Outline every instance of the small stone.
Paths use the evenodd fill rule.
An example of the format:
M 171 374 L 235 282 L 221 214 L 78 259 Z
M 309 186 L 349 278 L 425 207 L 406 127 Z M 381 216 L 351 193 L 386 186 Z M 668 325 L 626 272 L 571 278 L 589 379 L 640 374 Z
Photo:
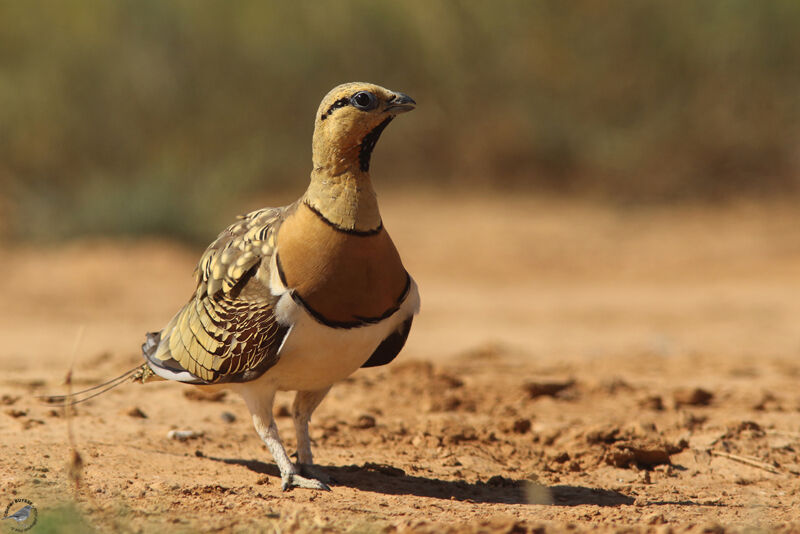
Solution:
M 654 395 L 646 397 L 639 402 L 639 406 L 644 409 L 647 409 L 657 411 L 663 411 L 665 407 L 662 397 L 657 395 Z
M 681 389 L 674 392 L 673 397 L 676 407 L 685 406 L 708 406 L 713 398 L 713 393 L 710 392 L 701 388 L 695 388 L 693 389 Z
M 632 451 L 623 449 L 615 449 L 607 452 L 604 459 L 606 463 L 615 467 L 626 468 L 632 464 L 635 460 L 635 456 Z
M 147 419 L 147 415 L 139 408 L 137 407 L 133 407 L 131 408 L 125 412 L 125 414 L 131 417 L 136 418 Z
M 529 432 L 532 426 L 530 419 L 518 419 L 514 421 L 512 429 L 515 433 L 522 434 Z
M 181 441 L 198 438 L 203 436 L 203 432 L 201 432 L 190 430 L 172 430 L 167 433 L 167 438 L 176 440 Z
M 634 445 L 629 448 L 633 452 L 636 463 L 640 466 L 649 468 L 656 465 L 666 464 L 670 464 L 669 451 L 666 445 L 660 444 L 645 444 L 641 445 Z
M 575 383 L 574 379 L 561 382 L 530 382 L 525 384 L 524 387 L 531 399 L 543 396 L 549 396 L 554 397 L 563 391 L 572 387 Z
M 221 413 L 221 418 L 224 422 L 228 423 L 232 423 L 236 421 L 236 417 L 233 413 L 225 411 Z
M 353 426 L 356 428 L 365 429 L 372 428 L 376 426 L 376 420 L 373 416 L 365 414 L 359 417 L 357 421 Z
M 6 394 L 3 394 L 0 398 L 0 404 L 7 405 L 12 405 L 16 403 L 20 398 L 19 396 L 14 396 Z

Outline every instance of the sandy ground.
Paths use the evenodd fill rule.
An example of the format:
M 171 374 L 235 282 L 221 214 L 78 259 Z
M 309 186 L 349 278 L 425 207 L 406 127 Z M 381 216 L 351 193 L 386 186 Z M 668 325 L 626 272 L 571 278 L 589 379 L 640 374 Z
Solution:
M 450 532 L 722 532 L 755 529 L 800 533 L 800 210 L 787 205 L 618 210 L 532 198 L 460 197 L 447 202 L 433 194 L 421 196 L 385 195 L 383 217 L 422 293 L 423 307 L 404 352 L 388 367 L 360 371 L 334 388 L 311 421 L 316 458 L 335 482 L 330 494 L 301 490 L 283 493 L 271 457 L 251 427 L 245 405 L 232 395 L 209 399 L 186 394 L 196 389 L 172 383 L 124 386 L 79 407 L 71 422 L 75 445 L 83 460 L 80 485 L 71 484 L 66 467 L 71 454 L 65 413 L 36 401 L 34 394 L 64 392 L 63 379 L 75 353 L 74 384 L 89 386 L 138 364 L 143 332 L 160 328 L 193 290 L 192 269 L 200 252 L 157 241 L 90 241 L 45 248 L 5 244 L 0 265 L 0 367 L 0 512 L 15 498 L 29 498 L 38 508 L 40 528 L 111 531 Z M 294 449 L 288 394 L 277 399 L 277 421 L 288 450 Z M 191 429 L 203 435 L 183 442 L 166 438 L 173 429 Z

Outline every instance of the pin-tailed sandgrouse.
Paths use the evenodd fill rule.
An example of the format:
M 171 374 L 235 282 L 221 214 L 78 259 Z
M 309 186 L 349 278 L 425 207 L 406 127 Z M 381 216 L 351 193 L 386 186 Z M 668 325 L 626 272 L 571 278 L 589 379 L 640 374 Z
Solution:
M 226 386 L 242 396 L 251 412 L 255 429 L 270 450 L 280 471 L 284 490 L 293 487 L 328 489 L 313 468 L 308 426 L 311 415 L 333 384 L 360 368 L 388 364 L 403 347 L 419 304 L 418 292 L 382 222 L 369 171 L 371 153 L 382 131 L 396 115 L 415 108 L 412 98 L 369 83 L 349 83 L 336 87 L 323 98 L 316 116 L 313 140 L 313 167 L 309 188 L 297 202 L 283 208 L 266 208 L 248 214 L 222 232 L 204 253 L 196 269 L 197 287 L 195 294 L 161 332 L 149 334 L 142 350 L 150 369 L 159 377 L 193 384 Z M 279 438 L 272 411 L 275 392 L 284 390 L 297 391 L 292 410 L 297 439 L 297 467 L 292 463 Z
M 414 99 L 370 83 L 346 83 L 335 88 L 324 97 L 316 115 L 313 142 L 313 168 L 309 187 L 300 199 L 286 207 L 260 209 L 244 216 L 221 233 L 203 254 L 196 269 L 197 291 L 160 332 L 148 333 L 142 348 L 147 364 L 134 370 L 142 381 L 154 376 L 209 388 L 229 388 L 243 397 L 250 411 L 256 431 L 268 447 L 280 471 L 283 488 L 328 489 L 322 473 L 314 469 L 308 427 L 311 414 L 335 382 L 344 379 L 359 368 L 383 365 L 393 360 L 404 345 L 419 305 L 418 287 L 406 271 L 398 253 L 383 224 L 369 172 L 371 153 L 382 131 L 396 115 L 414 109 Z M 297 465 L 292 463 L 279 437 L 272 410 L 276 391 L 297 391 L 292 409 L 297 439 Z M 58 401 L 81 402 L 71 396 L 52 398 Z

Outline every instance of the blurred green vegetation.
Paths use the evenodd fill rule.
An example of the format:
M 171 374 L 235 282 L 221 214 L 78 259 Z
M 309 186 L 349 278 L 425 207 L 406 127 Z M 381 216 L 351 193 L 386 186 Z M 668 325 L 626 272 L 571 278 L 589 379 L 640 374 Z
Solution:
M 344 81 L 371 81 L 413 95 L 419 110 L 392 125 L 376 152 L 373 165 L 378 188 L 412 184 L 462 190 L 471 187 L 528 189 L 627 202 L 719 199 L 739 195 L 758 196 L 798 194 L 800 183 L 800 1 L 709 0 L 704 2 L 630 1 L 445 1 L 441 0 L 284 2 L 207 0 L 59 0 L 0 0 L 0 217 L 11 235 L 42 239 L 101 233 L 171 235 L 204 243 L 241 208 L 243 196 L 290 188 L 298 194 L 304 189 L 310 167 L 310 142 L 316 105 L 329 88 Z
M 90 534 L 96 531 L 88 522 L 80 510 L 76 507 L 74 503 L 67 502 L 55 508 L 39 509 L 38 519 L 35 526 L 31 531 L 40 534 Z M 15 532 L 11 529 L 7 529 L 8 532 Z

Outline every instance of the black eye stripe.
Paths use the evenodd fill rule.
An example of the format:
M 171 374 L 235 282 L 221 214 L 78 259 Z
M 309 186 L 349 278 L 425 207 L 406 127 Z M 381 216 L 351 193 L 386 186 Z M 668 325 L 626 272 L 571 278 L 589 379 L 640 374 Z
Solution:
M 378 98 L 372 93 L 368 91 L 360 91 L 349 97 L 344 97 L 337 100 L 320 116 L 320 120 L 324 120 L 329 116 L 337 109 L 351 105 L 363 111 L 368 111 L 376 108 L 378 104 Z M 365 98 L 369 101 L 363 104 L 357 100 Z
M 337 109 L 350 105 L 350 97 L 344 97 L 336 101 L 330 106 L 326 112 L 321 115 L 320 120 L 324 120 L 334 112 Z

